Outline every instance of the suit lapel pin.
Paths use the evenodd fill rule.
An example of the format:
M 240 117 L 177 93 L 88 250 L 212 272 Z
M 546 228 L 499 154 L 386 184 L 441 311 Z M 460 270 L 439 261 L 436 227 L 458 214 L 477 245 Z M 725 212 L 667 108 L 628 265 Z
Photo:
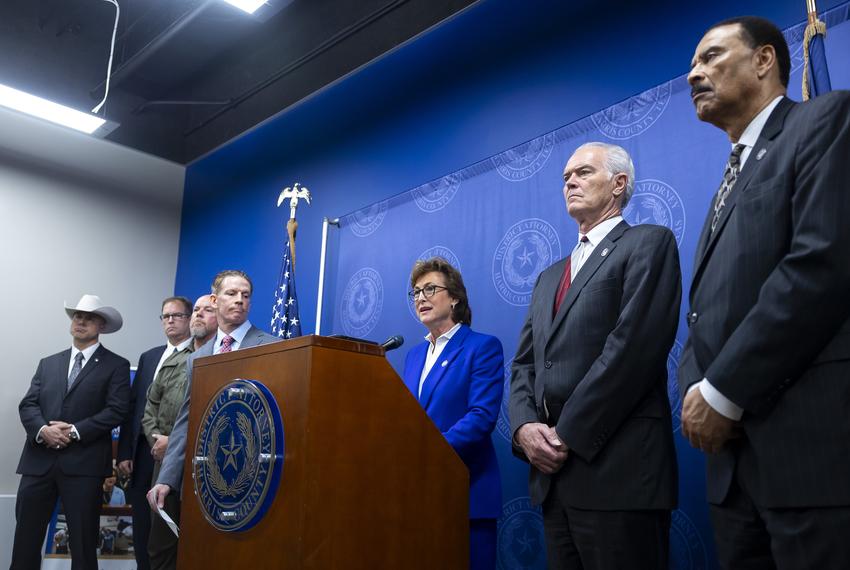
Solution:
M 448 360 L 444 360 L 441 364 L 442 367 L 446 367 L 448 363 Z
M 762 159 L 765 155 L 767 151 L 767 150 L 763 148 L 761 149 L 760 149 L 756 157 L 756 159 L 757 161 Z
M 601 256 L 604 257 L 609 253 L 609 249 L 608 248 L 604 248 L 601 253 Z

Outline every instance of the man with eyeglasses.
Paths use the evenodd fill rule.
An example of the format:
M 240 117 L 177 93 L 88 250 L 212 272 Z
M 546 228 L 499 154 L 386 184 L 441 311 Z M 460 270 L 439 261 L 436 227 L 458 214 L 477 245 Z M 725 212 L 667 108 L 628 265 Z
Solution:
M 216 313 L 210 294 L 198 298 L 193 309 L 189 328 L 192 340 L 185 348 L 166 359 L 147 392 L 147 400 L 142 421 L 143 434 L 151 446 L 154 465 L 152 482 L 157 479 L 176 418 L 184 399 L 188 380 L 187 362 L 190 354 L 199 349 L 214 337 L 218 326 Z M 148 553 L 152 570 L 163 570 L 176 568 L 177 552 L 177 538 L 161 517 L 153 515 L 148 544 Z M 180 497 L 175 493 L 166 497 L 164 509 L 174 521 L 180 520 Z
M 150 566 L 148 555 L 148 539 L 151 523 L 151 514 L 145 496 L 153 478 L 154 461 L 151 454 L 152 449 L 142 430 L 142 419 L 145 408 L 147 391 L 163 365 L 169 357 L 184 350 L 192 344 L 189 328 L 192 311 L 191 301 L 184 296 L 167 297 L 162 303 L 160 319 L 167 341 L 165 345 L 155 347 L 145 352 L 140 356 L 131 392 L 130 413 L 121 427 L 118 452 L 118 468 L 121 473 L 131 477 L 126 496 L 133 509 L 133 524 L 134 552 L 138 570 L 148 570 Z

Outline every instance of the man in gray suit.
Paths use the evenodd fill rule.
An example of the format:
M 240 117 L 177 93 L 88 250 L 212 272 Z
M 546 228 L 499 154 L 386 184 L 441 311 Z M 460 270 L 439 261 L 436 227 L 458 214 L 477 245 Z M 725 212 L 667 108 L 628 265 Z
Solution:
M 172 492 L 180 493 L 185 455 L 186 450 L 193 362 L 197 358 L 274 342 L 281 340 L 253 326 L 248 319 L 252 292 L 252 282 L 246 273 L 236 270 L 226 270 L 217 274 L 212 284 L 211 300 L 216 311 L 218 323 L 218 330 L 213 340 L 208 342 L 190 356 L 187 362 L 188 381 L 186 389 L 186 396 L 171 433 L 166 452 L 156 484 L 148 493 L 148 501 L 153 509 L 162 508 L 166 497 Z
M 579 241 L 571 255 L 543 271 L 537 280 L 512 367 L 510 414 L 515 454 L 531 463 L 530 493 L 533 503 L 542 504 L 549 563 L 551 569 L 667 569 L 670 518 L 677 499 L 677 471 L 668 398 L 666 360 L 675 336 L 681 291 L 679 262 L 675 238 L 668 228 L 646 225 L 630 226 L 621 215 L 633 191 L 634 168 L 627 152 L 619 146 L 591 142 L 577 149 L 564 168 L 564 197 L 568 213 L 579 225 Z

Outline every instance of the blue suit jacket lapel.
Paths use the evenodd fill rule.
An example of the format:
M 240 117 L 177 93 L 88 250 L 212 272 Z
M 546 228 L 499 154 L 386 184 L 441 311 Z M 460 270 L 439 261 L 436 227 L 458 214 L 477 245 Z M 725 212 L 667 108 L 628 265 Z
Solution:
M 427 343 L 418 345 L 411 350 L 409 357 L 410 361 L 405 374 L 405 383 L 412 394 L 418 398 L 418 388 L 422 370 L 423 370 L 429 345 Z
M 426 410 L 433 394 L 439 384 L 443 379 L 449 366 L 461 351 L 465 340 L 469 333 L 469 328 L 464 325 L 452 336 L 440 355 L 440 356 L 431 369 L 425 380 L 420 397 L 420 405 Z

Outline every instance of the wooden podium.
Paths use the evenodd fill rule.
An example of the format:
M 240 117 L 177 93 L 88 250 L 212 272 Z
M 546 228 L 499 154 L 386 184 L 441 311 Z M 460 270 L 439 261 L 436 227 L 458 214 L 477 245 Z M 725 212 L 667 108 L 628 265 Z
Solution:
M 468 471 L 385 359 L 381 347 L 329 337 L 307 336 L 196 360 L 193 374 L 190 417 L 183 485 L 178 564 L 179 570 L 245 569 L 459 569 L 469 567 Z M 258 525 L 241 533 L 216 530 L 204 517 L 194 491 L 192 457 L 200 422 L 211 398 L 223 386 L 239 378 L 259 381 L 271 391 L 281 411 L 285 438 L 285 456 L 280 483 L 272 506 Z

